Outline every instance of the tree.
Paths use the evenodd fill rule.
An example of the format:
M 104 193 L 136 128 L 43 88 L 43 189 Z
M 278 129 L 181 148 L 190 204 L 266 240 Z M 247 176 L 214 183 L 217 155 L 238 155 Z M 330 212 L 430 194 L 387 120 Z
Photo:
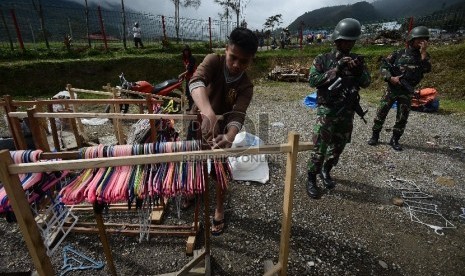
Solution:
M 230 13 L 230 4 L 231 0 L 214 0 L 214 2 L 218 4 L 223 8 L 223 12 L 222 14 L 220 13 L 218 14 L 221 20 L 226 19 L 226 29 L 227 27 L 226 33 L 229 33 L 229 20 L 231 16 Z
M 220 5 L 224 8 L 225 13 L 221 16 L 229 18 L 229 11 L 230 9 L 235 13 L 236 17 L 236 26 L 240 26 L 240 19 L 241 9 L 244 10 L 249 0 L 215 0 L 214 2 Z
M 42 3 L 41 5 L 41 0 L 38 0 L 38 1 L 37 5 L 36 2 L 33 0 L 32 0 L 32 4 L 37 13 L 40 20 L 41 27 L 47 49 L 50 49 L 49 43 L 47 35 L 47 32 L 45 28 L 45 22 L 43 12 Z
M 282 20 L 282 16 L 281 14 L 277 14 L 277 15 L 270 16 L 270 17 L 266 19 L 266 21 L 263 26 L 266 28 L 264 29 L 271 29 L 271 31 L 272 33 L 275 26 L 275 25 L 278 26 L 283 23 Z
M 200 6 L 201 2 L 201 0 L 170 0 L 174 3 L 175 7 L 175 24 L 176 36 L 178 43 L 179 41 L 179 35 L 180 19 L 179 10 L 180 6 L 187 7 L 192 7 L 196 9 Z

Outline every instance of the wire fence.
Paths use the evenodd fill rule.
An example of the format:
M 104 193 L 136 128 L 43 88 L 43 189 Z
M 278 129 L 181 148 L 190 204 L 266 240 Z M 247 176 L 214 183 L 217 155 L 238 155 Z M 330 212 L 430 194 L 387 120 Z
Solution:
M 153 14 L 144 12 L 123 11 L 110 11 L 98 8 L 72 8 L 60 6 L 44 6 L 40 9 L 31 3 L 16 3 L 12 2 L 0 4 L 0 48 L 40 48 L 49 43 L 48 47 L 62 47 L 68 38 L 72 38 L 73 46 L 81 45 L 93 47 L 104 45 L 110 47 L 122 47 L 123 45 L 131 47 L 133 39 L 133 24 L 138 21 L 142 34 L 142 40 L 145 45 L 156 44 L 168 41 L 198 41 L 219 44 L 225 42 L 229 33 L 237 24 L 233 21 L 210 19 L 200 19 L 180 18 L 177 25 L 174 17 Z M 375 36 L 379 30 L 393 28 L 406 29 L 412 25 L 424 25 L 431 28 L 432 35 L 445 33 L 463 35 L 465 28 L 465 9 L 455 9 L 436 13 L 426 16 L 414 18 L 402 18 L 377 22 L 364 22 L 364 36 Z M 302 29 L 301 35 L 320 32 L 326 34 L 330 33 L 335 26 L 329 26 L 318 30 Z M 39 16 L 41 9 L 43 16 Z
M 43 47 L 46 38 L 48 42 L 53 43 L 59 42 L 61 47 L 68 36 L 72 39 L 73 45 L 80 44 L 93 46 L 105 43 L 121 45 L 125 43 L 131 44 L 133 40 L 133 28 L 136 21 L 141 29 L 143 43 L 148 45 L 165 41 L 179 40 L 184 41 L 200 41 L 221 43 L 225 41 L 230 31 L 236 26 L 236 22 L 223 20 L 179 18 L 178 29 L 174 17 L 137 12 L 110 11 L 99 8 L 95 9 L 89 8 L 76 9 L 57 6 L 42 6 L 43 16 L 43 24 L 38 10 L 31 4 L 0 4 L 0 48 L 12 47 L 19 48 L 22 41 L 28 48 Z

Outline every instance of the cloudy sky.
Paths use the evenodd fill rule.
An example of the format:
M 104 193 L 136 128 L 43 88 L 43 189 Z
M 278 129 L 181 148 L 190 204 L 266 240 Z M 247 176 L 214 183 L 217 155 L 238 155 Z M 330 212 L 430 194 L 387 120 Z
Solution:
M 286 26 L 293 22 L 296 18 L 306 12 L 325 7 L 352 4 L 364 0 L 242 0 L 246 5 L 242 15 L 245 19 L 250 29 L 262 29 L 265 22 L 268 17 L 278 14 L 282 14 L 283 24 L 280 26 Z M 138 11 L 144 11 L 158 15 L 174 16 L 174 5 L 171 0 L 124 0 L 125 6 Z M 197 10 L 190 8 L 181 8 L 180 13 L 181 17 L 197 19 L 218 18 L 218 14 L 222 12 L 221 7 L 212 0 L 201 0 L 202 4 Z M 122 0 L 104 0 L 107 2 L 113 2 L 119 5 Z M 102 4 L 102 0 L 88 0 L 88 2 L 97 2 Z M 77 2 L 83 3 L 83 0 L 73 0 Z

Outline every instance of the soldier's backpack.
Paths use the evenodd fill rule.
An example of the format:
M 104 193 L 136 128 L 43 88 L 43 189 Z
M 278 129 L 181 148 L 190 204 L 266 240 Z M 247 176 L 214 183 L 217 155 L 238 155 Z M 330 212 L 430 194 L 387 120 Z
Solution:
M 439 102 L 438 93 L 436 89 L 434 88 L 424 88 L 419 91 L 419 96 L 418 98 L 414 97 L 412 99 L 411 106 L 412 110 L 423 112 L 437 112 L 439 108 Z

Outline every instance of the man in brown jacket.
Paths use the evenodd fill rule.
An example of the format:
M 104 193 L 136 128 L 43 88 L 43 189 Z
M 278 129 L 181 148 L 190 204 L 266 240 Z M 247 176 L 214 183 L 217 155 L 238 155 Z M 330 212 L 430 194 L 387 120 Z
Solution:
M 252 99 L 253 93 L 253 85 L 245 71 L 251 63 L 258 49 L 258 40 L 255 34 L 249 29 L 238 27 L 231 32 L 224 55 L 211 54 L 207 55 L 197 69 L 190 81 L 189 86 L 194 102 L 193 111 L 199 110 L 203 117 L 201 128 L 203 137 L 212 148 L 230 148 L 236 135 L 241 129 L 245 119 L 247 109 Z M 214 236 L 222 234 L 225 226 L 224 219 L 224 201 L 225 191 L 216 183 L 216 207 L 211 231 Z M 223 120 L 217 122 L 217 115 L 223 115 Z

